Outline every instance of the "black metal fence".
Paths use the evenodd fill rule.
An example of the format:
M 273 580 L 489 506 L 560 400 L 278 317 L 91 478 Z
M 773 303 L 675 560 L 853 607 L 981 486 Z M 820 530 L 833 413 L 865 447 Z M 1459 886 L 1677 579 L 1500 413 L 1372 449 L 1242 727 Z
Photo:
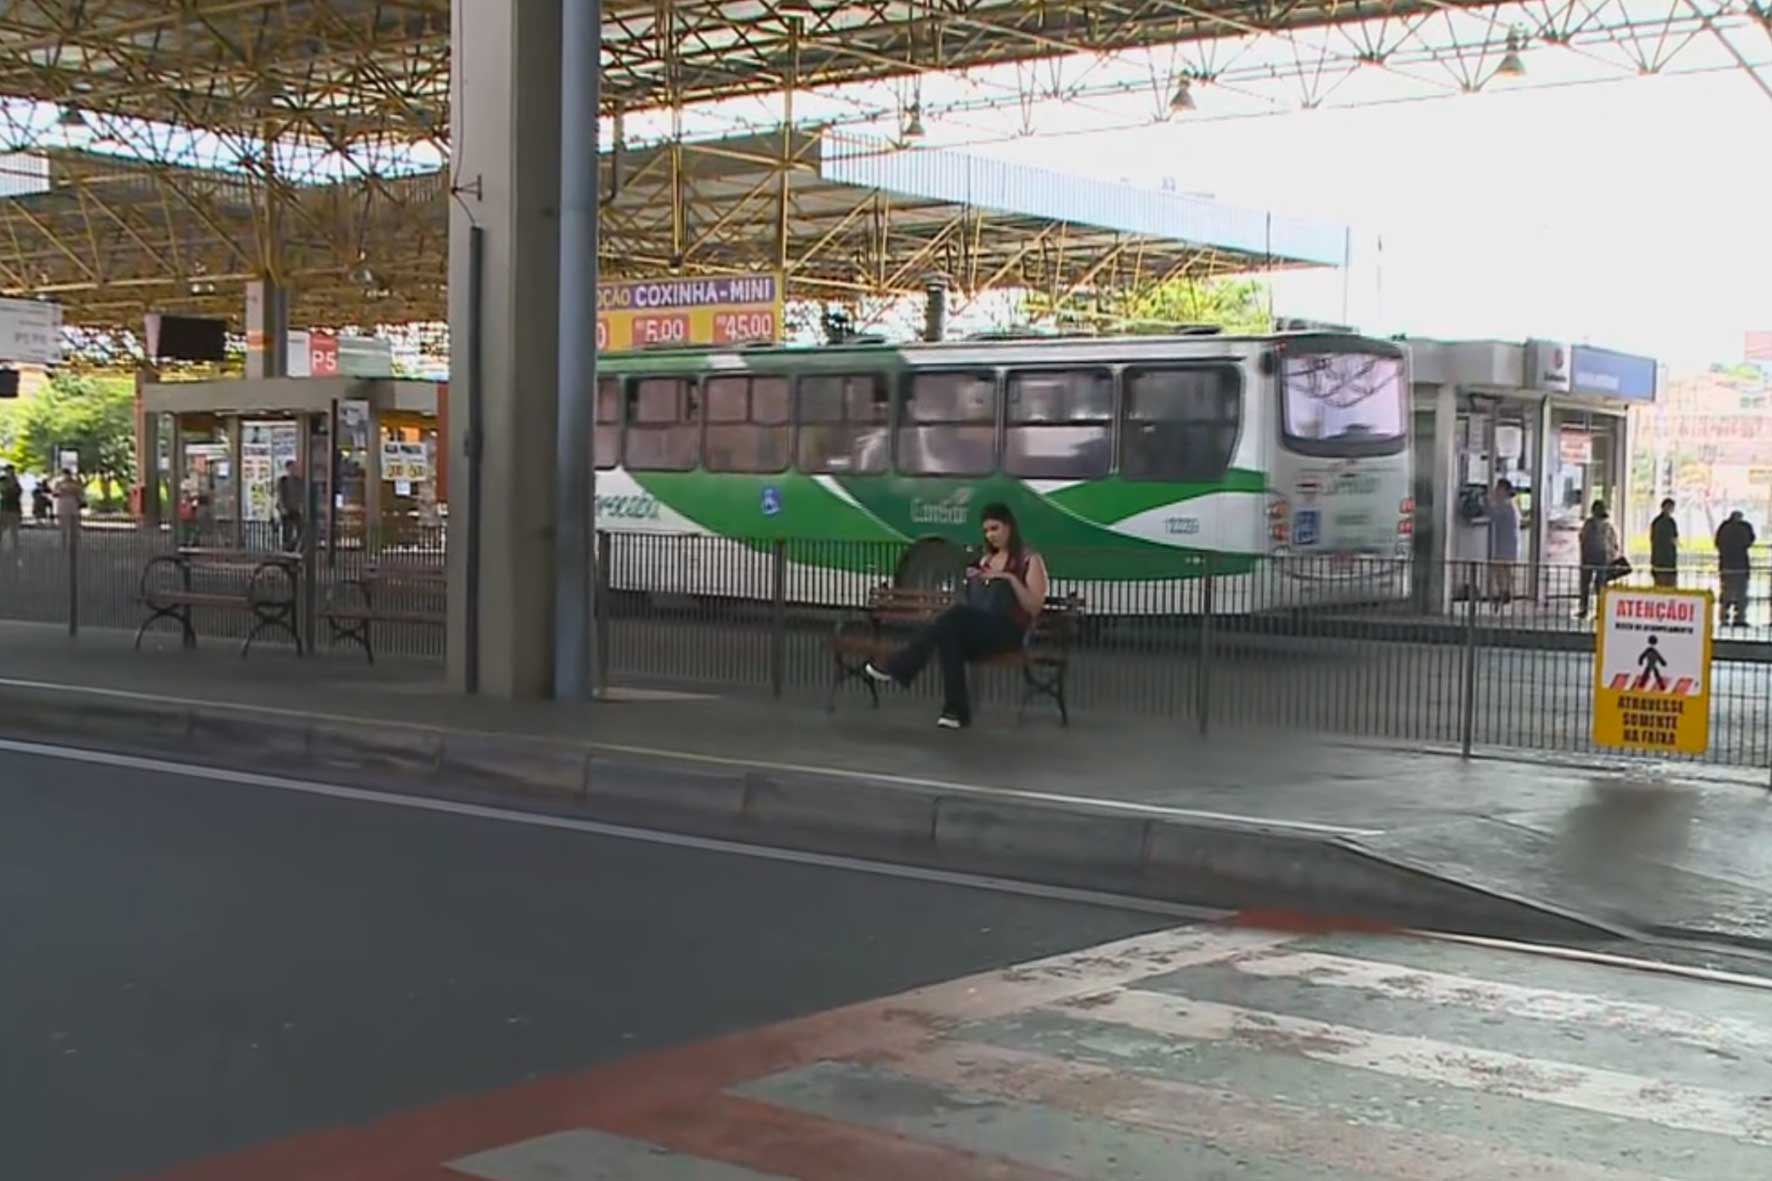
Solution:
M 1053 592 L 1079 596 L 1085 614 L 1070 656 L 1067 695 L 1074 709 L 1152 716 L 1198 732 L 1297 729 L 1417 746 L 1592 753 L 1594 609 L 1581 613 L 1583 581 L 1592 597 L 1596 573 L 1576 567 L 1509 567 L 1457 561 L 1426 571 L 1405 561 L 1298 558 L 1251 561 L 1130 545 L 1120 550 L 1046 554 L 1054 569 L 1111 571 L 1113 578 L 1056 577 Z M 957 565 L 900 543 L 825 540 L 741 541 L 712 537 L 615 533 L 599 536 L 598 655 L 602 683 L 748 691 L 822 701 L 837 671 L 831 639 L 838 624 L 860 612 L 873 586 L 910 579 L 934 586 L 957 584 Z M 0 549 L 0 619 L 133 629 L 147 616 L 140 580 L 149 561 L 189 540 L 166 528 L 25 528 L 18 546 Z M 422 619 L 444 613 L 443 532 L 403 529 L 398 536 L 347 537 L 314 553 L 299 582 L 319 649 L 337 648 L 322 615 L 329 604 L 367 605 L 389 620 L 372 625 L 377 654 L 441 661 L 446 629 Z M 1764 766 L 1772 762 L 1772 566 L 1727 581 L 1744 601 L 1739 620 L 1718 629 L 1712 666 L 1709 763 Z M 1016 668 L 973 669 L 974 695 L 984 712 L 1017 706 L 1023 689 Z M 199 637 L 238 641 L 252 624 L 251 612 L 199 606 L 193 615 Z M 1686 563 L 1677 574 L 1684 587 L 1724 590 L 1714 564 Z M 269 529 L 249 536 L 244 555 L 277 553 L 284 539 Z M 867 696 L 851 681 L 838 694 L 838 709 L 867 708 Z M 229 585 L 238 570 L 198 574 L 197 589 Z M 933 706 L 939 691 L 933 671 L 912 691 Z M 1650 585 L 1645 563 L 1620 584 Z
M 0 547 L 0 619 L 66 625 L 71 632 L 84 628 L 137 629 L 151 613 L 143 585 L 220 595 L 242 594 L 256 564 L 280 555 L 295 555 L 294 580 L 303 637 L 323 652 L 336 646 L 325 614 L 332 604 L 359 604 L 367 595 L 392 621 L 373 625 L 377 654 L 440 660 L 444 653 L 444 627 L 410 621 L 418 615 L 443 614 L 444 531 L 403 527 L 398 534 L 346 536 L 305 556 L 299 537 L 285 536 L 274 522 L 255 522 L 219 533 L 200 533 L 183 525 L 157 528 L 97 522 L 76 527 L 30 525 L 19 530 L 16 547 L 8 537 Z M 242 641 L 255 622 L 251 610 L 201 604 L 191 609 L 193 627 L 201 641 Z M 190 555 L 187 587 L 179 570 L 162 563 L 150 574 L 151 562 L 181 554 Z M 164 621 L 154 624 L 149 636 L 177 636 L 177 625 Z M 287 643 L 287 637 L 268 637 L 262 643 Z
M 1186 560 L 1129 547 L 1124 552 L 1045 555 L 1056 570 L 1114 566 L 1116 579 L 1055 577 L 1052 590 L 1081 597 L 1086 615 L 1070 658 L 1069 697 L 1075 708 L 1161 717 L 1197 731 L 1298 729 L 1422 746 L 1606 754 L 1591 741 L 1597 600 L 1579 612 L 1584 576 L 1592 599 L 1597 571 L 1455 562 L 1424 573 L 1407 561 L 1294 558 L 1250 562 L 1204 554 Z M 747 542 L 708 537 L 617 534 L 602 537 L 599 658 L 604 682 L 746 690 L 821 699 L 838 673 L 831 639 L 838 623 L 862 609 L 870 587 L 932 568 L 899 543 L 819 541 Z M 1713 662 L 1709 762 L 1749 766 L 1772 763 L 1772 629 L 1766 593 L 1772 568 L 1750 571 L 1743 624 L 1719 629 Z M 1018 706 L 1022 687 L 1013 667 L 973 669 L 974 696 L 985 709 Z M 1718 588 L 1717 572 L 1694 564 L 1680 571 L 1683 587 Z M 838 693 L 838 709 L 868 708 L 868 695 L 851 680 Z M 912 691 L 932 704 L 940 691 L 932 671 Z M 1650 586 L 1647 566 L 1611 585 Z

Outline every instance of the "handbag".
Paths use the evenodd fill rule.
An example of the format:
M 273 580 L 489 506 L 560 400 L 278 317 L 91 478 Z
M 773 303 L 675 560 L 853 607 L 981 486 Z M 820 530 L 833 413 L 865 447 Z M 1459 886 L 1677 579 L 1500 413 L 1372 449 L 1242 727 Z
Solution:
M 1633 571 L 1632 563 L 1622 555 L 1615 558 L 1606 566 L 1604 578 L 1606 582 L 1615 581 L 1629 576 Z
M 1001 579 L 989 581 L 976 577 L 970 577 L 964 584 L 961 601 L 965 605 L 995 615 L 1011 616 L 1016 602 L 1013 587 L 1006 581 Z

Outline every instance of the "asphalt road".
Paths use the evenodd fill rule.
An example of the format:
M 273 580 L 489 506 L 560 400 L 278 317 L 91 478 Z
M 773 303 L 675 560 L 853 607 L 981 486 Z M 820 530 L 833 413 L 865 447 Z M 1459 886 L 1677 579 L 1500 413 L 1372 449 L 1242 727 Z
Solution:
M 24 1181 L 83 1181 L 156 1172 L 199 1157 L 526 1081 L 1167 925 L 1157 916 L 951 885 L 199 778 L 179 770 L 146 771 L 0 751 L 0 1091 L 6 1176 Z

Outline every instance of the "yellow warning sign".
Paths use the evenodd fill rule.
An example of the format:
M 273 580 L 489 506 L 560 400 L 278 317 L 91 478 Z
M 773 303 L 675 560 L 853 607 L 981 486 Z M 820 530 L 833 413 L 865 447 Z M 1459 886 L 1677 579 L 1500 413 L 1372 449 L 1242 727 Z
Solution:
M 1701 754 L 1708 748 L 1712 641 L 1712 597 L 1711 592 L 1609 588 L 1602 593 L 1595 670 L 1593 738 L 1597 745 L 1653 751 Z

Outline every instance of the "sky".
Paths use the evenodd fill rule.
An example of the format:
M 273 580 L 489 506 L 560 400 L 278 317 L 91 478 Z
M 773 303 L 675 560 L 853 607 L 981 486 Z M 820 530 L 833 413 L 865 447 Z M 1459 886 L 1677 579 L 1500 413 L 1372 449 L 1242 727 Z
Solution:
M 1772 102 L 1739 72 L 1684 77 L 1636 78 L 1614 84 L 1464 95 L 1424 102 L 1213 121 L 1211 88 L 1196 88 L 1197 115 L 1120 130 L 1039 136 L 970 147 L 969 151 L 1157 187 L 1171 177 L 1177 189 L 1233 203 L 1347 224 L 1356 232 L 1351 272 L 1279 278 L 1274 287 L 1277 311 L 1352 322 L 1369 331 L 1452 338 L 1563 339 L 1654 355 L 1679 372 L 1740 359 L 1745 331 L 1772 325 Z

